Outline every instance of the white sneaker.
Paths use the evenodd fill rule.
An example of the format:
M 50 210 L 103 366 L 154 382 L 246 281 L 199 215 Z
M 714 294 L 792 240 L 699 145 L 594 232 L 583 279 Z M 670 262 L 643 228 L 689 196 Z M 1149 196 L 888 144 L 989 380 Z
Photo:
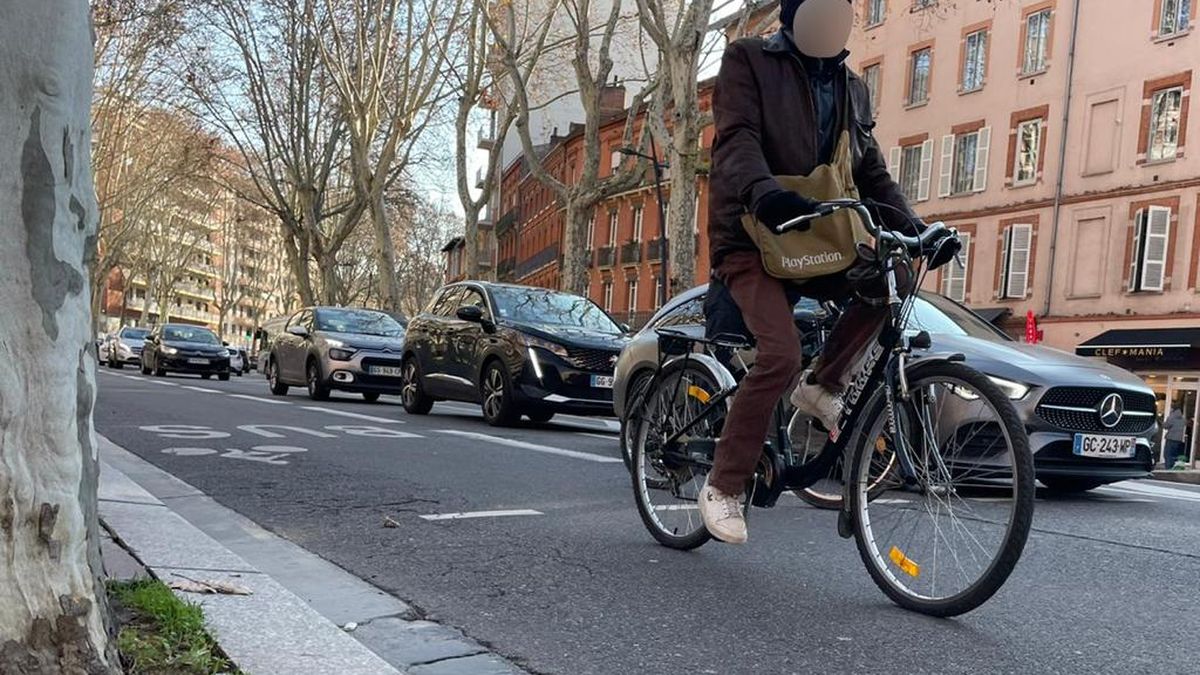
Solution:
M 789 401 L 803 414 L 816 419 L 828 430 L 832 431 L 835 427 L 843 409 L 843 402 L 841 397 L 832 393 L 819 384 L 808 384 L 808 377 L 811 371 L 807 370 L 801 376 L 800 381 L 792 393 Z
M 747 542 L 747 530 L 740 496 L 726 495 L 706 482 L 698 496 L 698 508 L 705 526 L 714 537 L 726 543 L 741 544 Z

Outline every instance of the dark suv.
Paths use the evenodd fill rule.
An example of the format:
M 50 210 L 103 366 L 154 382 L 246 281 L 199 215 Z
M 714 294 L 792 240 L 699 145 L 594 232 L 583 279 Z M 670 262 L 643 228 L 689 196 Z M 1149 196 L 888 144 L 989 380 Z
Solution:
M 408 413 L 427 414 L 436 400 L 479 402 L 489 425 L 513 424 L 522 414 L 537 422 L 548 421 L 557 411 L 611 416 L 613 376 L 617 358 L 626 341 L 626 329 L 590 300 L 576 295 L 540 288 L 466 281 L 441 288 L 427 309 L 409 323 L 404 354 L 402 400 Z
M 205 380 L 216 374 L 220 380 L 228 380 L 230 376 L 230 354 L 225 345 L 213 330 L 195 325 L 167 323 L 154 328 L 146 338 L 140 356 L 141 373 L 149 375 L 152 371 L 156 376 L 163 376 L 170 372 L 200 374 Z

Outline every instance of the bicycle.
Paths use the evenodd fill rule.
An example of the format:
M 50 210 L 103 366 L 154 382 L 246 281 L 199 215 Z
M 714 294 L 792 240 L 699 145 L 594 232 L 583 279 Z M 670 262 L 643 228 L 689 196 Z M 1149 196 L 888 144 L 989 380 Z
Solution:
M 1031 524 L 1034 502 L 1034 469 L 1026 433 L 1009 399 L 987 376 L 965 365 L 961 354 L 932 353 L 930 335 L 905 331 L 916 293 L 902 299 L 896 286 L 898 265 L 913 270 L 913 261 L 951 229 L 937 222 L 915 237 L 881 229 L 874 223 L 867 201 L 838 200 L 822 203 L 816 213 L 791 220 L 776 229 L 781 233 L 839 209 L 853 208 L 874 239 L 878 269 L 887 284 L 889 318 L 853 374 L 843 395 L 844 410 L 818 452 L 793 452 L 783 401 L 776 404 L 774 422 L 746 497 L 745 507 L 774 507 L 785 490 L 802 491 L 828 476 L 840 459 L 844 466 L 838 522 L 839 536 L 855 539 L 858 551 L 874 583 L 896 604 L 919 613 L 947 617 L 969 612 L 986 602 L 1006 582 L 1022 553 Z M 712 462 L 726 412 L 739 384 L 717 356 L 751 347 L 741 336 L 694 337 L 673 329 L 658 329 L 658 366 L 635 404 L 642 412 L 634 418 L 632 479 L 639 516 L 657 542 L 681 550 L 695 549 L 711 539 L 694 502 Z M 915 288 L 920 288 L 928 269 L 921 269 Z

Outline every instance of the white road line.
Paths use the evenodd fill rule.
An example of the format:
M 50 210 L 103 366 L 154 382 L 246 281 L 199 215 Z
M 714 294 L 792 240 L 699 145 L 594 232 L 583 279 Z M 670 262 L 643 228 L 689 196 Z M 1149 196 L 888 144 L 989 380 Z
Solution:
M 602 418 L 588 417 L 570 414 L 560 414 L 557 418 L 575 420 L 584 423 L 602 426 L 613 431 L 619 431 L 620 427 L 620 423 L 614 420 Z M 472 413 L 481 414 L 479 407 L 459 402 L 441 402 L 437 405 L 455 412 Z
M 291 403 L 284 401 L 268 399 L 244 394 L 228 394 L 230 397 L 278 405 L 292 405 Z M 186 387 L 190 389 L 194 387 Z
M 400 420 L 390 419 L 368 415 L 346 411 L 337 410 L 318 406 L 301 406 L 305 410 L 321 412 L 350 418 L 389 424 L 405 424 Z
M 586 436 L 610 441 L 619 441 L 619 436 L 612 434 L 604 434 L 585 432 L 580 432 L 578 435 Z
M 674 505 L 657 505 L 652 508 L 657 511 L 675 511 L 698 510 L 698 505 L 692 504 L 678 504 Z
M 1123 482 L 1116 484 L 1110 485 L 1097 489 L 1107 492 L 1118 492 L 1126 494 L 1132 494 L 1144 497 L 1156 497 L 1196 503 L 1200 503 L 1200 493 L 1148 484 L 1139 484 L 1131 482 Z
M 163 380 L 145 380 L 153 383 L 161 385 L 166 386 L 176 387 L 181 385 L 176 383 Z M 138 378 L 139 380 L 142 378 Z
M 221 391 L 207 388 L 188 385 L 182 385 L 183 388 L 195 391 L 206 393 L 222 393 Z
M 601 463 L 622 463 L 621 458 L 576 451 L 531 443 L 473 432 L 454 430 L 438 430 L 439 433 L 459 436 L 532 451 Z
M 470 512 L 419 515 L 419 517 L 428 521 L 433 521 L 463 519 L 495 517 L 522 516 L 545 515 L 541 512 L 530 509 L 514 509 L 512 510 L 501 510 Z

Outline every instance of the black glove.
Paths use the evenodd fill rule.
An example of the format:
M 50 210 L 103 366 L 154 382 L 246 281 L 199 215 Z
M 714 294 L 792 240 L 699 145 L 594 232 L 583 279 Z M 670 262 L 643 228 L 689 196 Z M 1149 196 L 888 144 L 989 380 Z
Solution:
M 755 210 L 755 218 L 773 230 L 780 225 L 800 216 L 809 215 L 815 212 L 818 206 L 818 202 L 791 191 L 783 190 L 777 190 L 766 195 L 759 200 Z M 811 226 L 808 222 L 795 227 L 795 231 L 807 231 Z
M 929 244 L 924 255 L 929 270 L 935 270 L 955 259 L 956 254 L 962 250 L 962 242 L 955 232 L 947 230 L 944 234 Z

